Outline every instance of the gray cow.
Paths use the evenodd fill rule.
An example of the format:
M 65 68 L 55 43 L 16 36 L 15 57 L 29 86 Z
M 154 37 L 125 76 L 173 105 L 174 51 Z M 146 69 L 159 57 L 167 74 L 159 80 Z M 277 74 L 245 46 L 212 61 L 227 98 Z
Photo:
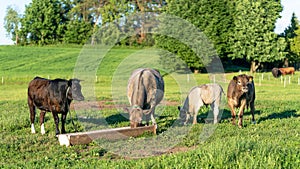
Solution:
M 162 77 L 159 71 L 153 69 L 145 68 L 140 68 L 133 71 L 129 79 L 127 89 L 127 96 L 130 103 L 131 108 L 129 109 L 130 123 L 131 129 L 136 127 L 141 126 L 142 118 L 144 113 L 146 116 L 146 122 L 149 126 L 149 120 L 151 116 L 152 124 L 157 125 L 154 117 L 154 113 L 156 105 L 160 103 L 163 98 L 164 94 L 164 82 Z
M 222 87 L 218 84 L 202 84 L 204 85 L 197 86 L 192 88 L 185 101 L 183 107 L 178 107 L 178 108 L 180 112 L 180 117 L 186 125 L 189 119 L 191 115 L 192 117 L 193 115 L 193 124 L 197 124 L 197 114 L 200 108 L 205 105 L 210 105 L 214 115 L 214 124 L 216 124 L 218 120 L 217 120 L 219 112 L 219 108 L 221 101 L 222 93 L 224 93 Z

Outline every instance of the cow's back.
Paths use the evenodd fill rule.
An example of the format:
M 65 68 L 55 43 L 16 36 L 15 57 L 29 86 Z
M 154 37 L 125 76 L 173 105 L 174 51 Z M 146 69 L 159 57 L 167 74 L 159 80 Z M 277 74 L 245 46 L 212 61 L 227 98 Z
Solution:
M 155 102 L 155 104 L 157 104 L 162 100 L 164 91 L 164 82 L 162 78 L 162 77 L 158 71 L 151 69 L 143 69 L 141 68 L 136 70 L 132 73 L 130 78 L 129 78 L 127 90 L 128 90 L 127 94 L 130 104 L 135 104 L 137 103 L 132 103 L 132 100 L 136 100 L 136 102 L 140 101 L 136 99 L 144 99 L 147 99 L 142 101 L 143 103 L 147 102 L 147 103 L 151 104 L 151 102 Z
M 33 102 L 36 107 L 43 110 L 48 111 L 56 111 L 54 112 L 66 111 L 65 104 L 66 97 L 66 93 L 65 92 L 68 85 L 66 80 L 60 79 L 50 80 L 38 77 L 36 77 L 29 83 L 28 90 L 28 100 L 29 102 Z
M 221 95 L 223 91 L 222 87 L 218 84 L 205 84 L 200 86 L 199 85 L 201 98 L 205 104 L 210 104 L 216 101 L 219 103 L 220 98 L 221 100 Z
M 147 94 L 147 96 L 151 96 L 149 97 L 147 97 L 147 103 L 154 101 L 157 103 L 158 103 L 162 100 L 164 92 L 164 82 L 161 76 L 157 71 L 150 69 L 146 69 L 143 74 L 142 77 L 144 87 L 145 86 Z
M 29 84 L 28 89 L 28 96 L 29 98 L 34 100 L 37 99 L 41 99 L 45 97 L 48 93 L 47 94 L 47 89 L 50 83 L 50 81 L 46 79 L 38 77 L 34 78 Z

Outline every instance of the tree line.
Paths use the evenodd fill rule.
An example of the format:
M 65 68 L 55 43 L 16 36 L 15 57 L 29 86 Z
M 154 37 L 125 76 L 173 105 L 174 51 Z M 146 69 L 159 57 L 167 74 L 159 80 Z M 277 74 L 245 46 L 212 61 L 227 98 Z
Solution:
M 169 52 L 162 52 L 161 57 L 161 62 L 166 66 L 175 68 L 179 66 L 178 60 L 184 60 L 189 68 L 195 70 L 201 70 L 217 56 L 221 58 L 223 62 L 229 65 L 233 63 L 245 65 L 249 66 L 252 72 L 265 68 L 269 65 L 276 66 L 288 66 L 291 64 L 298 63 L 300 59 L 300 30 L 299 22 L 294 13 L 291 19 L 291 24 L 279 35 L 274 32 L 276 20 L 280 17 L 280 13 L 283 8 L 279 0 L 270 1 L 268 0 L 235 0 L 231 1 L 227 0 L 219 0 L 215 1 L 207 0 L 33 0 L 30 4 L 26 6 L 24 15 L 20 15 L 13 7 L 8 7 L 6 12 L 5 21 L 5 28 L 13 41 L 18 45 L 37 45 L 60 44 L 84 44 L 102 28 L 104 28 L 110 23 L 118 20 L 118 29 L 123 30 L 127 17 L 133 14 L 140 13 L 164 14 L 177 16 L 189 22 L 203 32 L 211 41 L 217 54 L 210 54 L 210 59 L 207 63 L 196 54 L 190 47 L 176 39 L 162 35 L 146 33 L 153 25 L 144 23 L 143 19 L 139 18 L 131 24 L 135 33 L 130 37 L 123 39 L 116 45 L 135 46 L 155 46 Z M 91 43 L 95 43 L 93 37 Z M 170 55 L 172 53 L 177 55 Z

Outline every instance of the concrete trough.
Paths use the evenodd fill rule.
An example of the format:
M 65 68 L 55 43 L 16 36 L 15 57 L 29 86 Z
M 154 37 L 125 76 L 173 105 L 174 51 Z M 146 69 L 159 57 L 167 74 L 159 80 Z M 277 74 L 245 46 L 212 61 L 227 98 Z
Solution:
M 97 139 L 104 139 L 111 140 L 126 139 L 129 137 L 136 137 L 146 132 L 150 132 L 154 134 L 156 134 L 156 127 L 157 126 L 154 125 L 150 126 L 146 126 L 134 128 L 127 127 L 117 128 L 99 130 L 84 132 L 72 133 L 62 134 L 58 135 L 58 138 L 60 145 L 70 146 L 71 145 L 77 145 L 88 144 Z

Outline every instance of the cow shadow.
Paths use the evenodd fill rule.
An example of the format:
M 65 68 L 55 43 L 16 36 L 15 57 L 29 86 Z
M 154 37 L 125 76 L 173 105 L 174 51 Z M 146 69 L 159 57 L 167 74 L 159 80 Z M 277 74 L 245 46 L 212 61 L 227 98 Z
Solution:
M 118 113 L 120 114 L 116 114 L 106 117 L 105 120 L 107 123 L 108 124 L 110 125 L 124 122 L 129 122 L 129 114 L 127 113 Z
M 213 123 L 213 112 L 210 110 L 203 112 L 198 114 L 197 119 L 198 122 L 203 123 Z M 230 121 L 232 117 L 231 115 L 231 111 L 227 109 L 222 109 L 224 110 L 220 110 L 218 117 L 219 122 L 226 121 Z M 244 115 L 244 116 L 247 115 L 251 115 L 251 114 L 250 110 L 246 110 L 245 108 Z M 261 111 L 259 110 L 255 110 L 255 116 L 261 114 Z M 236 109 L 236 118 L 238 118 L 238 112 Z
M 214 119 L 213 111 L 209 109 L 210 110 L 206 110 L 198 113 L 197 118 L 197 122 L 200 123 L 213 123 L 213 117 Z M 231 117 L 231 113 L 230 111 L 226 109 L 222 109 L 221 111 L 220 109 L 220 112 L 218 116 L 218 120 L 220 121 L 228 119 L 232 118 Z
M 159 134 L 159 133 L 163 133 L 163 132 L 168 130 L 170 127 L 179 126 L 181 125 L 180 120 L 177 116 L 177 118 L 172 116 L 155 116 L 158 127 L 156 132 Z M 151 121 L 150 119 L 150 123 L 152 124 Z
M 77 121 L 84 123 L 98 125 L 100 125 L 98 126 L 106 124 L 105 118 L 101 118 L 87 117 L 79 117 L 81 116 L 77 117 Z
M 265 117 L 263 117 L 259 119 L 258 119 L 257 123 L 259 123 L 267 120 L 276 119 L 290 118 L 293 117 L 300 117 L 300 115 L 295 113 L 298 111 L 294 110 L 284 110 L 286 111 L 279 112 L 275 112 Z
M 120 114 L 116 114 L 106 117 L 101 117 L 97 118 L 91 117 L 77 117 L 77 120 L 81 122 L 94 124 L 99 125 L 111 125 L 123 122 L 125 122 L 129 121 L 128 113 L 118 113 Z

